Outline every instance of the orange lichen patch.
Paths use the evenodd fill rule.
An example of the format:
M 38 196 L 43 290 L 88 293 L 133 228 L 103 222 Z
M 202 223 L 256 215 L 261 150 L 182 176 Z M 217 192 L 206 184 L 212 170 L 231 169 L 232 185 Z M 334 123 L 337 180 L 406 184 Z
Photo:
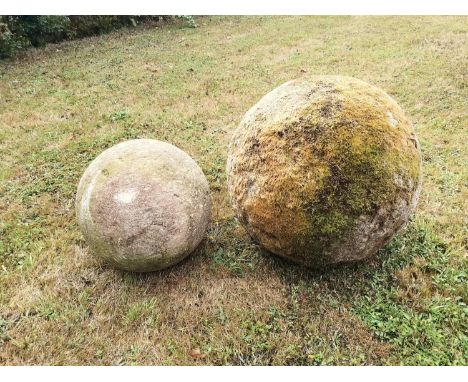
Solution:
M 416 138 L 404 113 L 392 99 L 379 89 L 353 78 L 324 76 L 302 81 L 291 81 L 270 92 L 247 113 L 233 137 L 228 162 L 228 182 L 232 201 L 240 219 L 252 237 L 272 252 L 312 266 L 361 259 L 373 255 L 407 219 L 415 205 L 420 181 L 420 156 Z

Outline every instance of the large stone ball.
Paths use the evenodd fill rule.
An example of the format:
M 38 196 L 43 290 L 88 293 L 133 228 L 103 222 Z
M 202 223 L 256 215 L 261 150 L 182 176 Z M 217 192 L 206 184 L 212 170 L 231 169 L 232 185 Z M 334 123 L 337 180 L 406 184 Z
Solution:
M 210 220 L 210 207 L 211 201 L 208 183 L 202 171 L 193 159 L 183 151 L 168 143 L 149 139 L 136 139 L 117 144 L 100 154 L 87 168 L 79 183 L 76 198 L 76 212 L 80 228 L 86 240 L 96 255 L 117 268 L 132 271 L 142 272 L 158 270 L 168 267 L 178 262 L 194 251 L 204 237 Z
M 421 159 L 419 145 L 411 124 L 398 104 L 382 90 L 357 79 L 337 76 L 318 76 L 305 80 L 294 80 L 286 83 L 267 94 L 247 112 L 233 136 L 230 146 L 227 165 L 228 187 L 232 204 L 240 221 L 254 240 L 271 252 L 311 267 L 322 267 L 326 265 L 365 259 L 373 255 L 407 222 L 417 203 L 421 182 Z

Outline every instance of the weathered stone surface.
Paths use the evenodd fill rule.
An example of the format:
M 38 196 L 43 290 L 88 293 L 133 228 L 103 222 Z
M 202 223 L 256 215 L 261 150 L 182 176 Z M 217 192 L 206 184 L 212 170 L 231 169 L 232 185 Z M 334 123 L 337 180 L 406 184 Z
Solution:
M 247 112 L 232 138 L 227 163 L 228 187 L 232 204 L 239 219 L 253 239 L 272 252 L 311 267 L 321 267 L 331 264 L 365 259 L 373 255 L 407 222 L 417 203 L 421 184 L 421 160 L 418 140 L 409 121 L 402 110 L 393 99 L 380 89 L 354 78 L 334 76 L 319 76 L 304 80 L 294 80 L 286 83 L 269 93 Z
M 168 267 L 178 262 L 191 253 L 203 239 L 209 224 L 211 209 L 211 201 L 208 183 L 202 171 L 193 159 L 183 151 L 174 146 L 164 142 L 148 139 L 138 139 L 124 142 L 111 147 L 98 156 L 87 168 L 79 183 L 76 199 L 76 213 L 81 231 L 95 254 L 117 268 L 139 272 L 152 271 Z

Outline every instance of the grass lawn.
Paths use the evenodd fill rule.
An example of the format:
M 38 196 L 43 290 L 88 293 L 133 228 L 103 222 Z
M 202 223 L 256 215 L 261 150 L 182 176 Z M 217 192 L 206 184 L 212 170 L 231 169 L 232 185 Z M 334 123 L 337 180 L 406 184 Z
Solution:
M 15 60 L 0 61 L 0 364 L 233 364 L 238 365 L 283 364 L 468 364 L 467 252 L 468 200 L 468 17 L 209 17 L 196 19 L 200 28 L 188 28 L 181 23 L 121 30 L 108 35 L 64 43 L 30 51 Z M 245 112 L 264 94 L 287 80 L 314 74 L 348 74 L 381 87 L 394 97 L 412 119 L 421 142 L 424 161 L 424 186 L 417 212 L 410 225 L 371 261 L 321 272 L 304 269 L 269 255 L 251 242 L 234 216 L 227 197 L 225 166 L 229 137 Z M 74 219 L 74 195 L 81 174 L 95 156 L 115 143 L 132 138 L 153 138 L 168 141 L 186 151 L 200 164 L 210 183 L 213 201 L 211 230 L 199 252 L 175 267 L 151 274 L 129 274 L 102 265 L 91 256 Z

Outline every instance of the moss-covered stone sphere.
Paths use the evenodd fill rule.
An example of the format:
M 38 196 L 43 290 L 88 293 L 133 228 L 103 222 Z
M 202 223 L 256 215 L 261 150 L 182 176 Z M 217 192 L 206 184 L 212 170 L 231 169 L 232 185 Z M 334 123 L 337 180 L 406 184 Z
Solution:
M 283 84 L 266 95 L 248 111 L 232 136 L 227 163 L 228 187 L 232 204 L 240 221 L 254 240 L 271 252 L 311 267 L 322 267 L 327 265 L 365 259 L 375 254 L 407 222 L 417 203 L 421 181 L 421 159 L 419 145 L 411 124 L 403 111 L 392 98 L 379 88 L 353 78 L 336 76 L 318 76 L 305 80 L 294 80 Z
M 136 139 L 117 144 L 100 154 L 88 167 L 79 182 L 76 199 L 76 213 L 80 229 L 95 255 L 118 269 L 140 272 L 154 271 L 168 267 L 178 262 L 194 251 L 204 237 L 210 221 L 210 195 L 208 183 L 202 171 L 193 159 L 183 151 L 168 143 L 149 139 Z

